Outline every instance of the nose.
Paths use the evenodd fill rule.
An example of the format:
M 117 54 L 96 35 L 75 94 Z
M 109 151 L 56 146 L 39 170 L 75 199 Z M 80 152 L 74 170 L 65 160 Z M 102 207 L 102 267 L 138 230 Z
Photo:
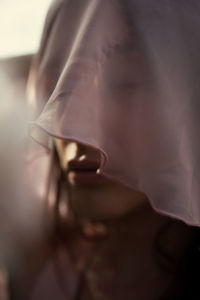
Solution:
M 66 170 L 89 170 L 96 171 L 98 170 L 100 166 L 101 158 L 100 152 L 96 149 L 92 147 L 84 145 L 80 143 L 67 141 L 65 140 L 60 140 L 56 139 L 56 146 L 60 161 L 62 168 Z

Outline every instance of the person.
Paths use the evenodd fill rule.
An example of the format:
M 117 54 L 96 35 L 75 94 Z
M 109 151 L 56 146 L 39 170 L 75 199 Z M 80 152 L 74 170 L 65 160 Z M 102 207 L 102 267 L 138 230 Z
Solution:
M 158 1 L 83 0 L 69 1 L 53 1 L 47 16 L 39 51 L 34 60 L 29 79 L 28 90 L 31 118 L 31 135 L 39 144 L 34 143 L 32 154 L 38 153 L 41 143 L 47 151 L 43 156 L 35 155 L 32 164 L 39 164 L 39 169 L 31 167 L 39 185 L 45 187 L 40 196 L 45 201 L 44 233 L 51 249 L 50 254 L 45 256 L 44 261 L 31 278 L 27 294 L 30 299 L 82 299 L 86 300 L 121 299 L 161 300 L 168 299 L 199 299 L 197 270 L 199 265 L 199 181 L 199 149 L 198 130 L 199 126 L 198 77 L 199 64 L 198 51 L 200 43 L 198 33 L 200 5 L 197 1 Z M 27 273 L 32 273 L 28 264 Z

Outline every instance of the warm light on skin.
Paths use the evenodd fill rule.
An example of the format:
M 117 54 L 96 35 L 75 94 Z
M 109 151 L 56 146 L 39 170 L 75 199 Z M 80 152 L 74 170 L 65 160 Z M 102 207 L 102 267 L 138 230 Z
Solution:
M 73 185 L 75 184 L 74 180 L 74 176 L 73 172 L 68 174 L 68 179 L 70 184 Z
M 78 148 L 76 143 L 74 142 L 68 143 L 68 145 L 66 148 L 65 145 L 66 142 L 60 139 L 55 139 L 56 145 L 56 146 L 58 153 L 60 161 L 61 167 L 65 170 L 67 169 L 68 163 L 71 160 L 75 159 L 75 158 L 77 155 Z
M 95 220 L 116 218 L 124 215 L 143 206 L 145 202 L 148 203 L 147 197 L 142 193 L 136 192 L 112 181 L 105 179 L 105 183 L 99 184 L 77 184 L 68 178 L 71 174 L 73 178 L 73 172 L 66 175 L 66 189 L 69 188 L 70 201 L 75 214 L 81 218 Z M 88 159 L 100 162 L 100 153 L 95 149 L 72 142 L 56 139 L 55 142 L 61 166 L 66 172 L 68 163 L 71 159 L 75 159 L 78 161 L 83 161 L 84 159 Z M 97 169 L 97 174 L 99 173 Z
M 102 237 L 100 236 L 105 236 L 107 233 L 107 227 L 104 223 L 100 222 L 97 222 L 93 223 L 89 221 L 86 221 L 84 220 L 81 225 L 82 225 L 82 231 L 87 237 L 92 238 L 97 236 Z
M 86 155 L 81 155 L 83 156 L 79 157 L 80 158 L 77 160 L 82 161 L 85 159 L 86 159 Z
M 68 210 L 67 203 L 63 201 L 62 200 L 59 204 L 59 213 L 61 217 L 66 217 L 68 212 Z
M 48 202 L 51 209 L 52 208 L 55 206 L 56 200 L 55 193 L 50 193 L 48 198 Z

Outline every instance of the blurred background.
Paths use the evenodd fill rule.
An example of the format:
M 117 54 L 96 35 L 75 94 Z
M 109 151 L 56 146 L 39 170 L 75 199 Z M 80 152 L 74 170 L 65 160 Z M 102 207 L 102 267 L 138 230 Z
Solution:
M 1 75 L 12 82 L 13 87 L 15 83 L 18 84 L 21 79 L 21 88 L 23 88 L 27 77 L 27 74 L 32 55 L 37 52 L 41 36 L 42 29 L 47 11 L 50 4 L 50 0 L 36 0 L 32 1 L 20 0 L 0 0 L 0 65 Z
M 12 276 L 18 273 L 20 264 L 21 254 L 20 250 L 23 244 L 30 234 L 33 226 L 36 222 L 36 217 L 34 209 L 31 199 L 31 193 L 26 181 L 26 176 L 24 166 L 24 160 L 26 148 L 24 142 L 27 130 L 26 113 L 26 84 L 30 66 L 33 57 L 39 46 L 42 30 L 44 23 L 46 14 L 51 1 L 49 0 L 36 0 L 32 1 L 22 0 L 0 0 L 0 300 L 4 300 L 17 299 L 17 296 L 12 294 Z
M 46 13 L 51 0 L 36 0 L 32 1 L 22 0 L 0 0 L 0 37 L 1 41 L 0 54 L 0 59 L 15 56 L 31 54 L 36 52 L 38 47 L 41 33 Z
M 42 29 L 47 11 L 50 4 L 50 0 L 36 0 L 32 1 L 20 0 L 0 0 L 0 64 L 1 76 L 6 77 L 6 80 L 11 80 L 13 86 L 21 80 L 21 88 L 23 88 L 27 74 L 32 55 L 37 52 L 41 36 Z
M 1 105 L 3 100 L 2 91 L 3 88 L 5 93 L 5 83 L 9 84 L 9 89 L 12 89 L 12 93 L 16 94 L 18 99 L 24 100 L 24 92 L 26 85 L 27 76 L 32 57 L 37 51 L 40 42 L 41 34 L 47 11 L 50 4 L 50 0 L 36 0 L 32 1 L 20 0 L 0 0 L 0 71 L 1 81 L 0 90 L 1 96 L 0 103 Z

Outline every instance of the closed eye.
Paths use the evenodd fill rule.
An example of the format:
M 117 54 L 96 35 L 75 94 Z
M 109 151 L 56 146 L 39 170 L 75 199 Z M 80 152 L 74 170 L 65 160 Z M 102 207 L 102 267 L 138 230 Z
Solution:
M 121 83 L 110 83 L 109 85 L 109 89 L 119 91 L 123 91 L 123 90 L 125 91 L 132 90 L 136 89 L 141 86 L 144 85 L 144 82 L 123 82 Z

